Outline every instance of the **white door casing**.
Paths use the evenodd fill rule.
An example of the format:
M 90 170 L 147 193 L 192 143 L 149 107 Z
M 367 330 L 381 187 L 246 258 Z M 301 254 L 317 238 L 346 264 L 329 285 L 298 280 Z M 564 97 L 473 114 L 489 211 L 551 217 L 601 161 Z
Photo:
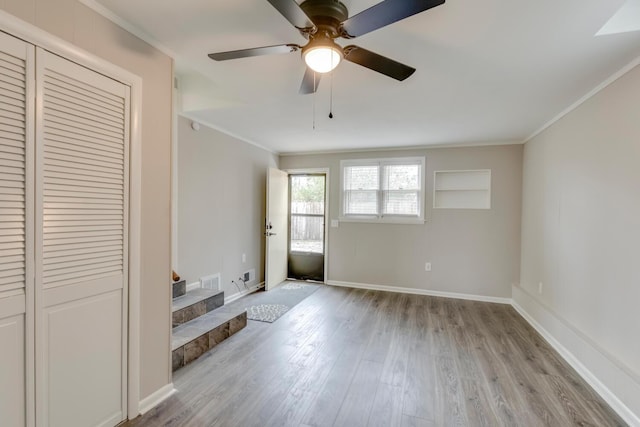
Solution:
M 34 66 L 34 46 L 0 32 L 0 349 L 0 423 L 9 427 L 32 426 L 34 421 L 30 408 L 32 404 L 33 382 L 33 310 L 27 310 L 33 303 L 33 116 Z
M 277 169 L 269 168 L 267 175 L 266 204 L 266 214 L 267 212 L 265 235 L 266 240 L 265 255 L 265 290 L 272 289 L 284 281 L 287 277 L 288 212 L 288 173 Z
M 129 87 L 41 49 L 36 50 L 36 101 L 35 264 L 36 418 L 40 426 L 112 426 L 126 418 L 128 230 Z

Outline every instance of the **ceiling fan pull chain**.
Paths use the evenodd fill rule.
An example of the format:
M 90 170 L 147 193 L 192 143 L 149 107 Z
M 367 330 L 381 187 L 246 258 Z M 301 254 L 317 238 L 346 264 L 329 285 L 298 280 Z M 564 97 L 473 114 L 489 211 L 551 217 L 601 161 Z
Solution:
M 331 120 L 333 117 L 332 109 L 333 107 L 333 71 L 331 71 L 330 80 L 330 109 L 329 116 L 328 116 Z
M 315 126 L 316 106 L 316 90 L 313 91 L 313 111 L 312 126 L 313 130 L 315 130 Z M 316 86 L 316 73 L 314 70 L 313 75 L 313 86 L 315 90 Z

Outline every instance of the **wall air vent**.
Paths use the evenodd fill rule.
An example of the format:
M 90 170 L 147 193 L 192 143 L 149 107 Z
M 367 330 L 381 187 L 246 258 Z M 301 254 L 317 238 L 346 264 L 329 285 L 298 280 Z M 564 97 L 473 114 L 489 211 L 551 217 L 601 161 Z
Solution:
M 200 278 L 200 285 L 202 289 L 217 290 L 217 291 L 221 290 L 221 279 L 220 272 L 212 275 L 206 276 Z

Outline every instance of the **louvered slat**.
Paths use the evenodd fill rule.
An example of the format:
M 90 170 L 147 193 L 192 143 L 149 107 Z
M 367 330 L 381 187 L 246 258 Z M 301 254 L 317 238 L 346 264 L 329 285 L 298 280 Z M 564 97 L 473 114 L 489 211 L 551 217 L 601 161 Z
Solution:
M 23 288 L 25 280 L 25 274 L 13 276 L 2 278 L 0 280 L 0 289 L 7 290 Z
M 110 144 L 116 148 L 120 142 L 118 135 L 108 135 L 103 132 L 94 132 L 90 129 L 87 129 L 64 120 L 59 120 L 55 117 L 49 117 L 45 116 L 45 125 L 48 132 L 55 133 L 61 133 L 62 135 L 66 135 L 72 138 L 80 138 L 80 140 L 84 140 L 85 138 L 90 141 L 96 141 L 100 144 L 105 143 L 108 145 Z
M 69 112 L 61 111 L 53 106 L 45 108 L 45 112 L 48 116 L 49 120 L 86 131 L 91 131 L 99 134 L 119 138 L 123 135 L 123 130 L 121 126 L 114 126 L 104 125 L 92 119 L 86 119 L 76 114 L 70 114 Z
M 13 255 L 17 253 L 16 250 L 24 250 L 25 246 L 24 241 L 15 241 L 11 242 L 0 242 L 0 250 L 8 252 L 2 254 L 5 255 L 9 255 L 9 254 Z
M 94 160 L 99 160 L 107 164 L 113 164 L 121 167 L 124 163 L 122 156 L 120 156 L 106 152 L 98 152 L 89 148 L 76 146 L 52 141 L 48 148 L 50 153 L 66 154 L 71 157 Z
M 45 228 L 44 226 L 44 230 L 57 228 L 61 227 L 65 228 L 74 227 L 93 227 L 110 226 L 119 225 L 122 219 L 111 219 L 101 220 L 91 219 L 87 220 L 79 219 L 69 219 L 63 220 L 58 219 L 56 220 L 48 220 Z M 2 223 L 0 223 L 0 228 L 2 228 Z
M 17 86 L 11 82 L 11 79 L 6 79 L 7 81 L 0 79 L 0 88 L 2 91 L 3 95 L 13 99 L 20 100 L 24 99 L 25 94 L 26 90 L 24 86 Z
M 55 165 L 67 165 L 73 169 L 100 171 L 106 173 L 112 173 L 119 174 L 122 170 L 122 164 L 118 165 L 105 160 L 91 159 L 81 157 L 74 155 L 76 153 L 67 151 L 64 155 L 59 153 L 65 150 L 47 150 L 47 159 L 46 164 Z
M 60 88 L 48 84 L 49 90 L 48 95 L 52 106 L 60 106 L 65 107 L 77 112 L 81 112 L 84 114 L 99 118 L 100 121 L 107 123 L 119 123 L 124 124 L 125 121 L 121 111 L 116 108 L 115 110 L 111 107 L 107 108 L 101 105 L 92 104 L 88 102 L 82 102 L 76 97 L 68 93 L 64 93 Z
M 79 256 L 78 259 L 85 254 L 108 253 L 121 250 L 119 244 L 107 245 L 100 243 L 101 244 L 75 245 L 62 249 L 58 247 L 51 251 L 44 250 L 48 255 L 44 263 L 49 264 L 60 258 Z
M 52 97 L 48 97 L 49 104 L 48 111 L 57 116 L 58 117 L 70 117 L 79 123 L 91 126 L 101 129 L 117 133 L 123 132 L 124 124 L 124 120 L 112 120 L 98 116 L 93 111 L 87 110 L 82 110 L 66 105 L 61 101 Z
M 122 154 L 122 147 L 117 139 L 113 140 L 109 140 L 109 139 L 97 134 L 91 134 L 86 132 L 82 133 L 77 133 L 73 131 L 75 129 L 58 126 L 53 121 L 46 131 L 47 138 L 50 140 L 73 143 L 82 147 L 86 146 L 103 151 L 108 151 L 119 154 Z
M 59 239 L 57 240 L 68 239 L 77 239 L 92 238 L 99 239 L 106 238 L 110 236 L 120 236 L 120 229 L 113 229 L 111 230 L 96 230 L 76 232 L 45 233 L 45 235 L 50 236 L 50 240 Z M 2 237 L 0 235 L 0 240 Z
M 14 255 L 10 256 L 4 256 L 2 259 L 2 264 L 0 265 L 8 265 L 12 263 L 18 263 L 22 265 L 24 265 L 24 258 L 19 255 Z
M 118 213 L 114 214 L 101 214 L 85 215 L 51 214 L 48 218 L 47 224 L 49 224 L 49 220 L 52 223 L 63 221 L 81 221 L 86 224 L 94 223 L 94 221 L 113 221 L 117 221 L 119 224 L 122 220 L 122 215 Z
M 47 266 L 44 271 L 45 283 L 49 277 L 52 281 L 72 279 L 75 276 L 83 276 L 88 274 L 101 273 L 108 271 L 121 271 L 122 265 L 122 256 L 116 256 L 111 260 L 107 260 L 103 257 L 96 260 L 88 261 L 78 261 L 62 263 L 58 262 Z M 55 266 L 55 268 L 51 268 L 49 267 Z
M 120 253 L 118 249 L 113 249 L 115 250 L 109 251 L 100 250 L 93 252 L 87 252 L 77 253 L 72 255 L 53 257 L 49 258 L 45 263 L 46 264 L 58 263 L 59 266 L 66 262 L 72 262 L 85 260 L 98 259 L 105 259 L 120 256 Z
M 0 117 L 1 117 L 7 120 L 13 121 L 13 123 L 18 125 L 24 128 L 25 126 L 25 119 L 24 115 L 20 112 L 15 110 L 10 106 L 6 106 L 2 105 L 0 108 Z
M 121 107 L 124 102 L 122 96 L 115 94 L 91 84 L 75 79 L 74 77 L 62 74 L 54 70 L 49 69 L 44 77 L 46 82 L 58 85 L 65 88 L 68 93 L 73 93 L 86 98 L 93 100 L 93 104 L 105 106 L 112 105 L 114 110 L 123 113 Z
M 54 201 L 54 198 L 58 198 L 57 201 L 64 201 L 72 196 L 76 198 L 80 198 L 81 201 L 88 200 L 86 201 L 94 200 L 105 201 L 110 201 L 110 199 L 122 201 L 123 197 L 121 194 L 104 192 L 102 193 L 91 191 L 93 192 L 85 191 L 75 191 L 71 192 L 67 191 L 58 191 L 48 186 L 47 190 L 49 194 L 45 200 Z
M 17 221 L 5 221 L 4 219 L 0 219 L 0 230 L 23 229 L 25 224 L 21 222 Z
M 0 291 L 25 287 L 26 262 L 25 249 L 25 226 L 26 222 L 25 211 L 25 184 L 26 118 L 26 80 L 25 61 L 6 52 L 0 52 L 0 241 Z
M 124 273 L 125 211 L 125 101 L 123 97 L 48 69 L 45 72 L 43 87 L 43 133 L 44 137 L 43 154 L 42 206 L 45 219 L 43 223 L 42 278 L 44 288 L 59 287 Z
M 122 184 L 118 181 L 110 182 L 109 180 L 102 177 L 93 176 L 86 174 L 71 174 L 63 172 L 58 173 L 54 168 L 49 168 L 48 174 L 52 183 L 55 178 L 60 183 L 64 183 L 65 181 L 72 182 L 76 185 L 92 186 L 93 185 L 100 186 L 100 188 L 121 188 Z
M 103 188 L 79 185 L 69 185 L 67 186 L 56 183 L 54 184 L 48 184 L 47 189 L 51 195 L 60 195 L 64 192 L 69 191 L 73 191 L 79 194 L 89 194 L 97 196 L 106 195 L 116 195 L 120 197 L 121 190 L 117 189 Z
M 122 267 L 119 268 L 107 269 L 103 271 L 95 272 L 84 275 L 76 273 L 72 274 L 70 278 L 58 278 L 55 280 L 51 279 L 45 282 L 43 286 L 44 289 L 49 289 L 57 287 L 61 287 L 69 285 L 73 285 L 82 282 L 89 282 L 95 280 L 116 276 L 122 271 Z
M 105 147 L 102 145 L 97 146 L 89 144 L 88 142 L 62 138 L 55 135 L 48 135 L 49 146 L 51 150 L 57 148 L 67 150 L 70 152 L 78 153 L 111 159 L 114 161 L 122 161 L 125 155 L 117 149 L 112 149 Z

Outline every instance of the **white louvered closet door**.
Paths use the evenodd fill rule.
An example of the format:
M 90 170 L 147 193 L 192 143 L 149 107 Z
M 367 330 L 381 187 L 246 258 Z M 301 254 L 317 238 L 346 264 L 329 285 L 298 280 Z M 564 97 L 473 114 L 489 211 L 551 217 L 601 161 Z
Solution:
M 0 425 L 10 427 L 21 427 L 25 425 L 27 414 L 27 394 L 34 390 L 26 384 L 33 379 L 31 365 L 26 363 L 27 354 L 31 359 L 33 335 L 26 339 L 26 333 L 32 320 L 32 309 L 27 315 L 27 307 L 33 304 L 33 179 L 33 123 L 32 104 L 34 85 L 34 50 L 32 46 L 0 32 Z
M 37 72 L 36 129 L 36 376 L 36 418 L 40 426 L 65 427 L 113 426 L 126 417 L 126 346 L 127 268 L 129 87 L 38 48 L 36 55 Z

